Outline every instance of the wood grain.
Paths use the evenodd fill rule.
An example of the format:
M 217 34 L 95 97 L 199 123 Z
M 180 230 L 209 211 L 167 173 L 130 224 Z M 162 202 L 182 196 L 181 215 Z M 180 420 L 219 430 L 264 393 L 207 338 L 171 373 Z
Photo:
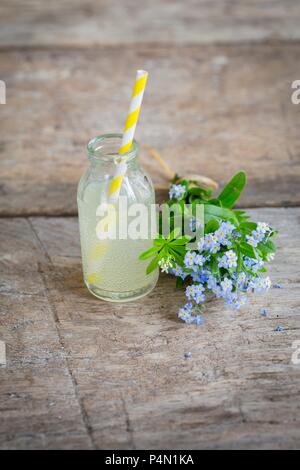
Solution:
M 299 448 L 300 440 L 300 366 L 291 364 L 292 342 L 299 339 L 299 269 L 300 209 L 285 209 L 258 209 L 251 212 L 256 219 L 267 221 L 280 230 L 278 241 L 278 253 L 271 270 L 273 282 L 281 282 L 283 289 L 272 289 L 267 296 L 255 296 L 245 310 L 238 313 L 227 312 L 217 300 L 210 303 L 205 314 L 206 322 L 202 327 L 187 326 L 176 319 L 177 310 L 183 301 L 183 292 L 174 289 L 174 280 L 162 275 L 155 290 L 145 298 L 128 304 L 109 304 L 93 298 L 82 285 L 77 218 L 30 218 L 2 219 L 0 239 L 1 245 L 1 339 L 8 344 L 7 368 L 0 368 L 0 445 L 1 449 L 22 448 L 169 448 L 173 449 L 208 448 Z M 259 315 L 263 306 L 268 312 L 266 319 Z M 285 332 L 274 332 L 279 324 L 284 326 Z M 184 359 L 184 352 L 192 352 L 191 359 Z
M 0 7 L 0 45 L 7 46 L 74 45 L 88 47 L 93 44 L 104 45 L 143 43 L 148 42 L 162 44 L 171 42 L 180 44 L 185 43 L 205 44 L 215 42 L 235 43 L 276 39 L 300 39 L 299 27 L 300 13 L 299 1 L 295 0 L 246 0 L 242 2 L 234 0 L 171 0 L 121 0 L 54 0 L 50 2 L 45 0 L 2 0 Z
M 291 103 L 291 83 L 298 78 L 298 66 L 300 59 L 300 48 L 298 44 L 269 44 L 271 45 L 199 46 L 126 46 L 96 48 L 91 50 L 17 50 L 0 53 L 3 79 L 7 82 L 7 104 L 1 107 L 0 178 L 1 200 L 0 215 L 76 215 L 76 185 L 87 163 L 85 148 L 89 139 L 100 133 L 121 130 L 129 99 L 132 71 L 141 66 L 149 70 L 150 78 L 137 131 L 137 140 L 156 147 L 169 164 L 179 173 L 201 173 L 214 178 L 222 185 L 239 169 L 248 171 L 249 185 L 239 204 L 246 206 L 299 205 L 300 166 L 299 107 Z M 157 187 L 166 184 L 163 173 L 143 148 L 140 157 L 143 165 L 151 175 Z

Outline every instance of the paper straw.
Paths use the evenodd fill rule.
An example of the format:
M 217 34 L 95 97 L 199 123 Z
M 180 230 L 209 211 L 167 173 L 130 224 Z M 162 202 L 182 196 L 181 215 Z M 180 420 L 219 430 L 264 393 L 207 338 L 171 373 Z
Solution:
M 136 76 L 129 108 L 124 128 L 121 146 L 119 150 L 119 155 L 127 153 L 131 148 L 137 123 L 140 111 L 148 76 L 147 72 L 143 70 L 138 70 Z M 127 170 L 127 158 L 125 155 L 117 165 L 113 178 L 108 188 L 108 198 L 110 202 L 114 202 L 118 199 L 123 180 Z
M 129 108 L 124 128 L 121 146 L 118 153 L 121 155 L 129 151 L 131 148 L 138 119 L 148 75 L 146 71 L 142 70 L 138 70 L 136 76 Z M 111 182 L 108 186 L 107 193 L 107 202 L 114 205 L 118 199 L 123 180 L 127 170 L 127 158 L 126 154 L 117 165 Z M 87 275 L 87 281 L 92 284 L 96 283 L 99 275 L 98 270 L 92 270 L 94 262 L 98 260 L 105 254 L 107 247 L 107 241 L 103 239 L 97 247 L 101 248 L 99 253 L 96 249 L 96 253 L 93 247 L 89 252 L 88 257 L 89 269 Z M 104 231 L 105 224 L 112 222 L 108 216 L 98 222 L 96 230 L 100 232 Z

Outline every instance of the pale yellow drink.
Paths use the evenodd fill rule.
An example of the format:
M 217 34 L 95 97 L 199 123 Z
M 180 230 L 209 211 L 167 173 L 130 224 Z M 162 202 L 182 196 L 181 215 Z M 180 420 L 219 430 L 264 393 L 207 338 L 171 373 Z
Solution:
M 154 202 L 154 193 L 151 183 L 138 167 L 131 168 L 129 163 L 128 170 L 120 195 L 127 198 L 129 208 L 132 204 L 141 203 L 148 208 L 148 231 L 144 239 L 120 239 L 119 235 L 118 212 L 116 212 L 116 239 L 99 240 L 96 229 L 98 223 L 101 218 L 96 215 L 98 207 L 106 192 L 107 179 L 99 177 L 99 173 L 94 170 L 92 178 L 90 171 L 81 178 L 78 190 L 78 207 L 83 271 L 85 284 L 92 293 L 102 299 L 113 301 L 123 301 L 132 300 L 143 296 L 152 290 L 158 279 L 158 270 L 146 275 L 146 268 L 149 262 L 139 260 L 139 255 L 144 251 L 152 246 L 151 232 L 155 231 L 151 225 L 152 220 L 150 216 L 151 211 L 150 207 Z

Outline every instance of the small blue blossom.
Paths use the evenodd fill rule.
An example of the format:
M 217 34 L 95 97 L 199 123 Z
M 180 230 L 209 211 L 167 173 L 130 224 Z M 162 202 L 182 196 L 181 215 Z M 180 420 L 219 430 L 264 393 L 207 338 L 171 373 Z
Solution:
M 212 275 L 208 277 L 207 284 L 207 288 L 211 290 L 215 289 L 217 286 L 217 279 L 213 276 Z
M 203 317 L 200 315 L 198 315 L 194 317 L 194 323 L 198 325 L 202 325 L 205 321 Z
M 178 317 L 187 323 L 191 323 L 193 322 L 193 318 L 192 313 L 193 307 L 192 303 L 188 302 L 189 303 L 186 303 L 184 307 L 180 308 L 178 313 Z
M 221 227 L 215 232 L 215 236 L 217 237 L 217 241 L 221 244 L 226 245 L 228 241 L 226 238 L 228 232 Z
M 223 292 L 230 292 L 232 290 L 233 286 L 232 282 L 229 278 L 225 277 L 223 281 L 221 281 L 221 285 Z
M 219 251 L 220 249 L 220 245 L 216 236 L 217 235 L 211 234 L 207 234 L 204 238 L 204 248 L 212 253 L 215 253 Z
M 283 326 L 279 325 L 275 328 L 274 332 L 275 331 L 277 332 L 281 332 L 285 331 L 285 328 Z
M 204 237 L 201 237 L 197 244 L 198 251 L 201 253 L 204 250 L 205 246 L 205 242 Z
M 274 285 L 273 283 L 273 288 L 280 289 L 284 287 L 280 284 L 276 283 Z
M 204 256 L 200 254 L 201 255 L 196 255 L 194 259 L 194 263 L 199 266 L 203 266 L 204 264 L 209 258 L 207 258 Z
M 246 235 L 247 243 L 253 247 L 257 247 L 258 242 L 252 237 L 254 236 Z
M 236 267 L 237 265 L 237 257 L 236 253 L 232 250 L 230 250 L 225 252 L 225 255 L 227 259 L 228 267 Z
M 260 311 L 261 316 L 266 317 L 267 317 L 268 313 L 266 309 L 264 308 L 263 307 Z
M 223 268 L 228 268 L 228 260 L 226 256 L 224 254 L 222 257 L 218 259 L 218 267 Z
M 240 296 L 235 302 L 233 307 L 234 307 L 235 310 L 237 310 L 245 305 L 247 301 L 247 296 Z
M 207 277 L 208 277 L 204 270 L 203 269 L 201 270 L 197 270 L 193 271 L 190 275 L 193 281 L 195 282 L 204 283 L 207 281 Z
M 253 230 L 251 235 L 253 239 L 254 240 L 258 243 L 262 241 L 263 240 L 265 236 L 264 233 L 263 233 L 259 231 Z
M 169 191 L 169 195 L 170 199 L 174 199 L 179 200 L 183 199 L 186 193 L 186 188 L 184 185 L 178 184 L 172 184 Z
M 238 274 L 237 281 L 238 286 L 242 285 L 246 282 L 247 278 L 247 276 L 245 272 L 242 272 Z
M 268 224 L 263 222 L 259 222 L 257 225 L 257 231 L 263 234 L 266 234 L 270 229 L 269 225 Z
M 184 263 L 187 268 L 191 268 L 194 264 L 195 262 L 196 252 L 194 251 L 187 251 L 187 252 L 184 259 Z
M 193 284 L 189 286 L 187 286 L 186 291 L 186 297 L 190 300 L 196 301 L 194 302 L 197 304 L 201 303 L 199 302 L 204 302 L 205 298 L 203 294 L 204 290 L 204 287 L 200 284 Z
M 184 352 L 184 358 L 186 359 L 188 359 L 192 358 L 192 353 L 190 352 L 186 352 L 185 354 Z
M 187 276 L 188 274 L 184 271 L 182 267 L 177 264 L 176 263 L 174 267 L 170 269 L 170 273 L 176 276 L 176 277 L 180 277 L 183 281 Z

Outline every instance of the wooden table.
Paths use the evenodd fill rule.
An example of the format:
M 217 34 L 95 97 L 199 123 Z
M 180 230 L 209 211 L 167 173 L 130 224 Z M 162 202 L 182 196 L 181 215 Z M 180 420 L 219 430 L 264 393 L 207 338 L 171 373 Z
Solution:
M 297 0 L 244 1 L 140 1 L 82 0 L 28 1 L 25 6 L 16 1 L 2 0 L 0 8 L 0 79 L 7 83 L 7 105 L 0 105 L 1 127 L 0 154 L 1 275 L 0 340 L 6 343 L 7 362 L 0 367 L 0 449 L 161 448 L 300 448 L 300 365 L 291 359 L 299 340 L 300 162 L 299 106 L 291 103 L 291 83 L 299 78 L 300 46 L 300 9 Z M 122 128 L 135 68 L 149 69 L 150 77 L 137 136 L 141 142 L 156 147 L 177 172 L 201 172 L 218 180 L 221 185 L 241 167 L 249 173 L 249 185 L 239 204 L 260 220 L 266 220 L 280 230 L 277 256 L 271 268 L 272 280 L 283 288 L 273 288 L 267 296 L 258 296 L 240 313 L 227 312 L 217 300 L 209 305 L 203 327 L 188 326 L 177 320 L 177 311 L 183 300 L 183 293 L 175 289 L 173 280 L 162 274 L 155 290 L 145 298 L 128 304 L 109 304 L 93 298 L 83 286 L 76 209 L 76 184 L 86 164 L 85 145 L 96 134 Z M 142 146 L 141 159 L 159 189 L 165 181 L 163 174 Z M 266 318 L 259 314 L 263 307 L 269 312 Z M 283 332 L 274 331 L 279 324 L 285 328 Z

